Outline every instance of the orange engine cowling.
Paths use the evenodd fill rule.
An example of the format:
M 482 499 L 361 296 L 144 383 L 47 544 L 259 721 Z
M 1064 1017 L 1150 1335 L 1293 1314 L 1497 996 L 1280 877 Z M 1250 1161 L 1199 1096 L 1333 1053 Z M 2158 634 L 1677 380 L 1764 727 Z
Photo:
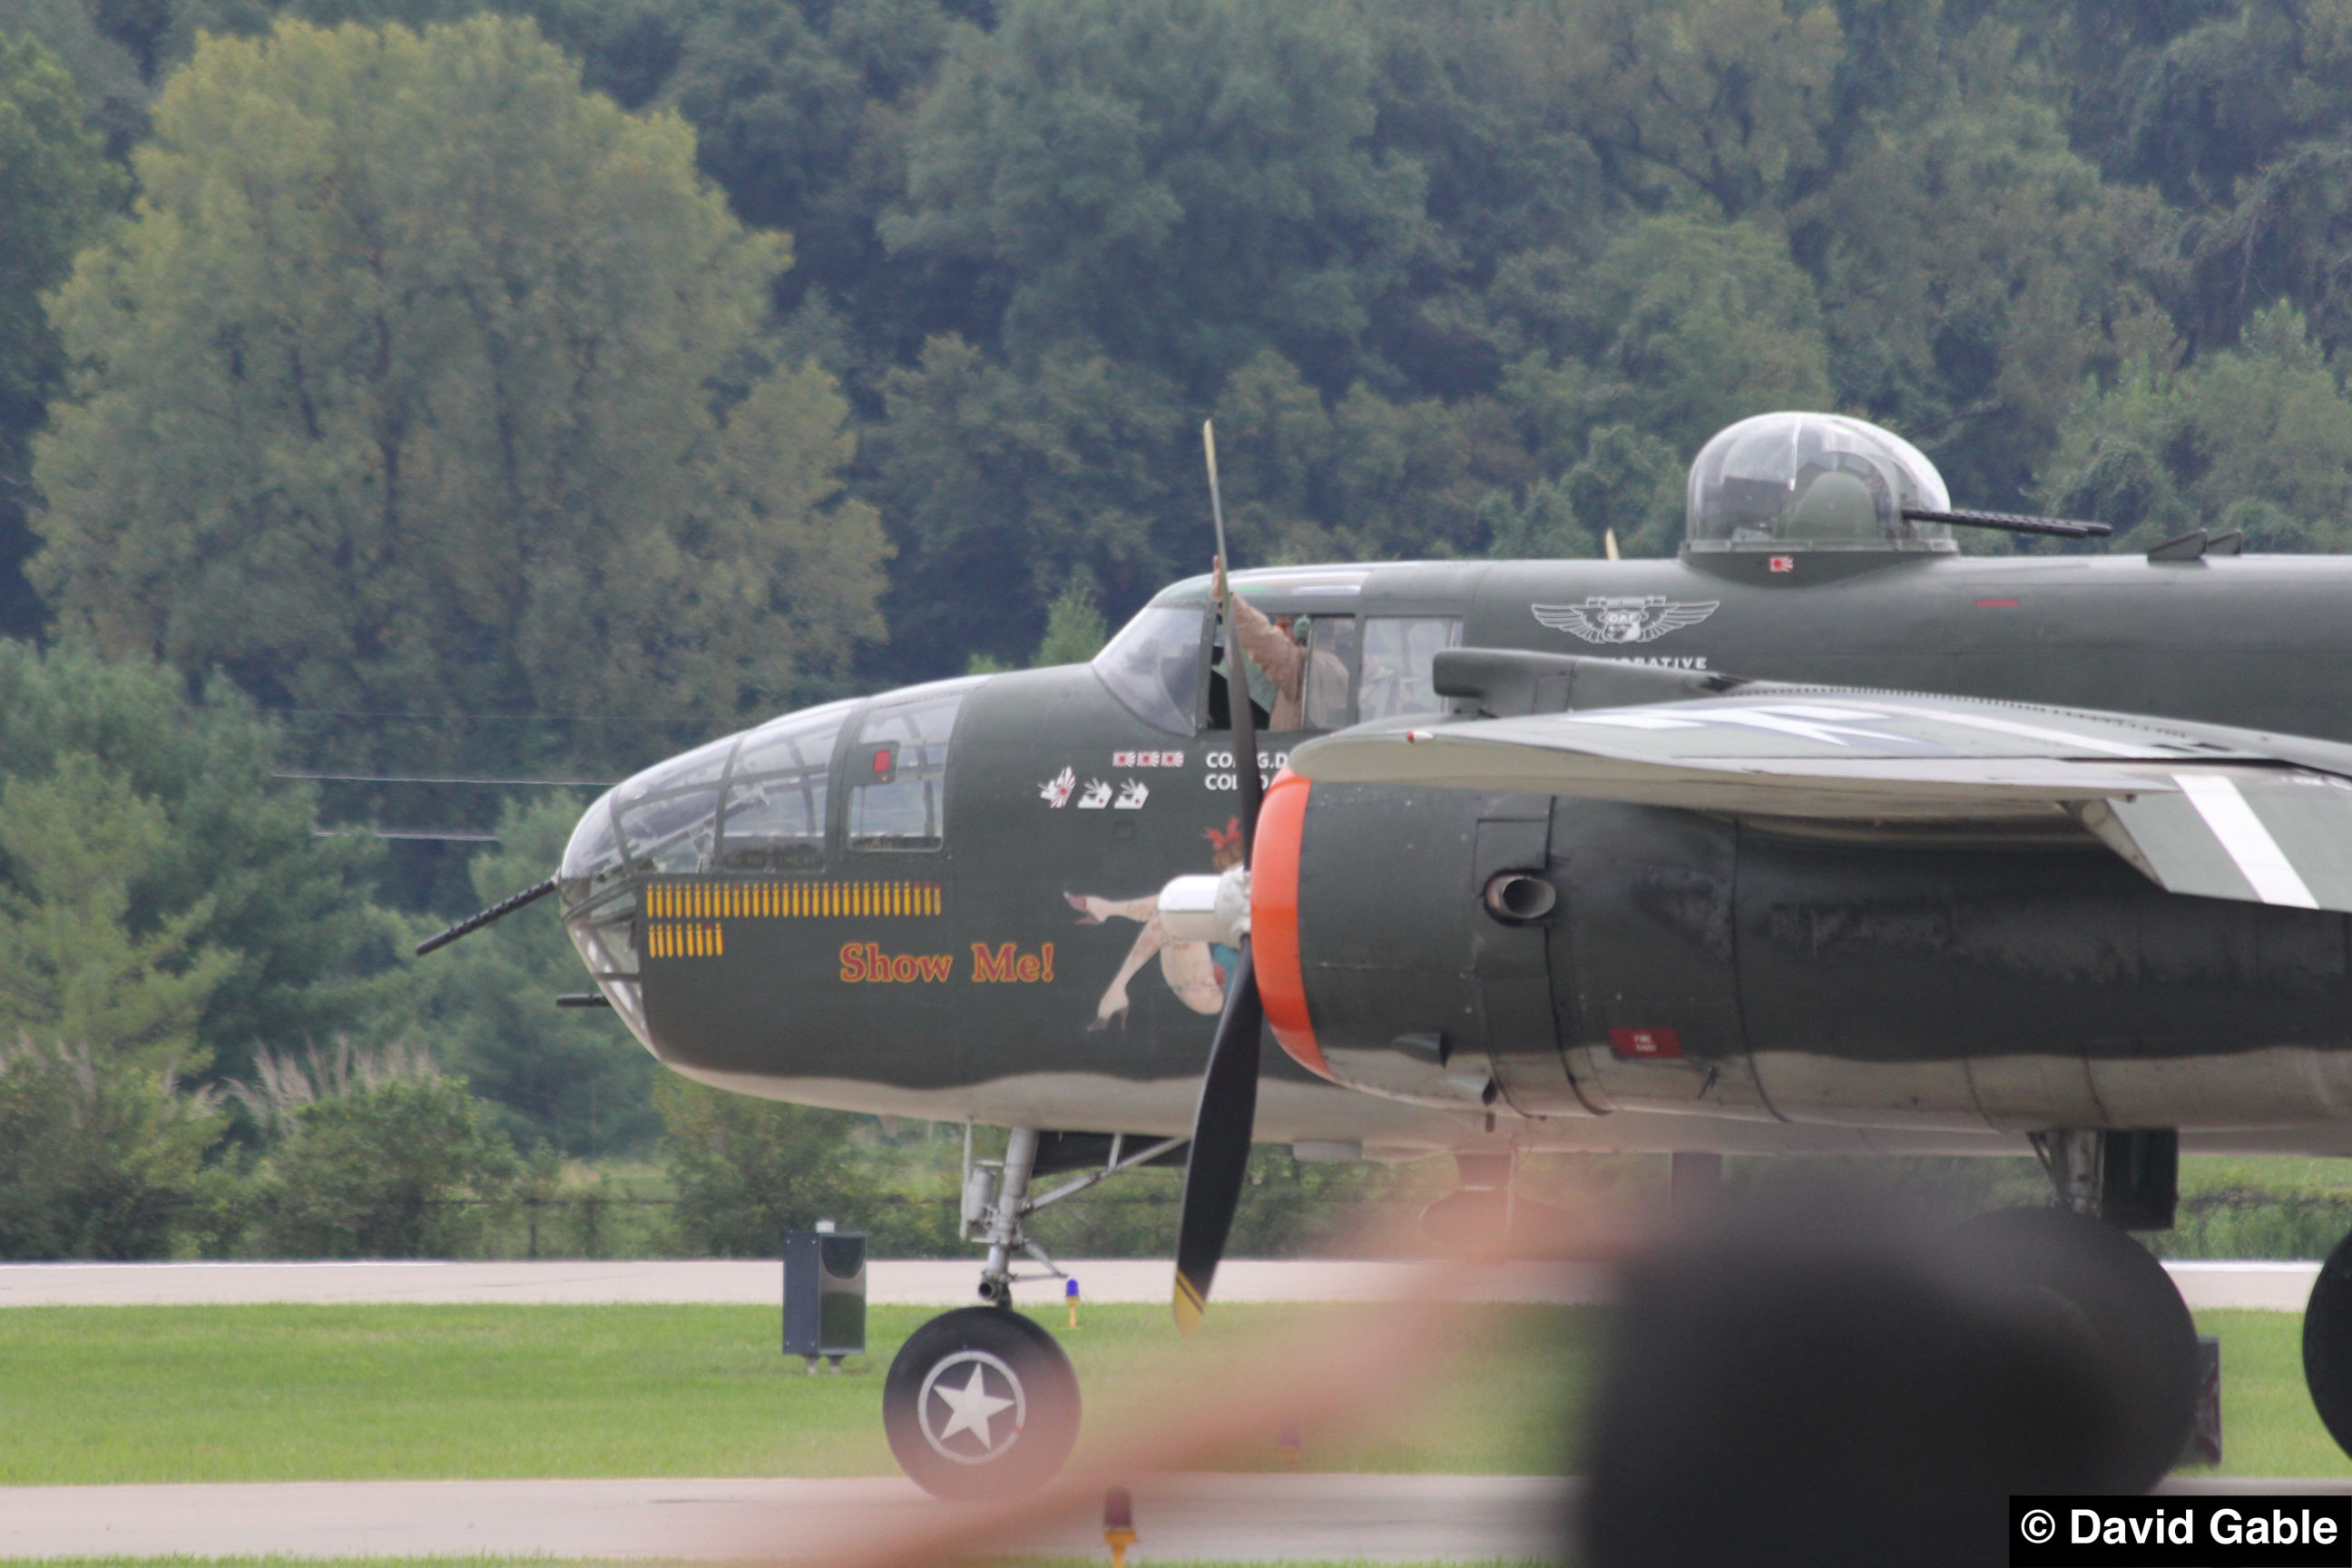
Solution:
M 1266 1017 L 1279 1045 L 1300 1064 L 1328 1079 L 1333 1077 L 1318 1044 L 1306 995 L 1299 946 L 1300 850 L 1312 784 L 1285 768 L 1270 786 L 1264 800 L 1253 849 L 1251 878 L 1251 933 L 1253 962 Z
M 1268 1022 L 1282 1048 L 1309 1070 L 1348 1087 L 1422 1104 L 1478 1111 L 1493 1107 L 1499 1093 L 1494 1059 L 1527 1053 L 1557 1064 L 1540 931 L 1505 929 L 1481 913 L 1476 893 L 1481 865 L 1498 856 L 1514 870 L 1542 876 L 1549 802 L 1500 808 L 1509 820 L 1495 822 L 1496 799 L 1456 792 L 1312 783 L 1285 770 L 1268 788 L 1254 847 L 1251 886 L 1254 963 Z M 1489 973 L 1497 956 L 1511 957 L 1516 972 L 1499 979 Z M 1500 986 L 1527 1005 L 1495 1006 Z

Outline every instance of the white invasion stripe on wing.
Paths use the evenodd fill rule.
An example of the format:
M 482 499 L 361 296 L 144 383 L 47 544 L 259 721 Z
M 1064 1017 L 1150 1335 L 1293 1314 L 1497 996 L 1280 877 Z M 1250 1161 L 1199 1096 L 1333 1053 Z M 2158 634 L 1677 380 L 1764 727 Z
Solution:
M 1886 712 L 1937 722 L 1946 722 L 1967 728 L 2118 757 L 2146 757 L 2150 752 L 2147 744 L 2122 744 L 2071 731 L 2009 721 L 1984 714 L 1949 709 L 1920 710 L 1890 704 Z
M 2218 774 L 2176 773 L 2172 775 L 2205 823 L 2263 903 L 2316 909 L 2319 903 L 2232 780 Z

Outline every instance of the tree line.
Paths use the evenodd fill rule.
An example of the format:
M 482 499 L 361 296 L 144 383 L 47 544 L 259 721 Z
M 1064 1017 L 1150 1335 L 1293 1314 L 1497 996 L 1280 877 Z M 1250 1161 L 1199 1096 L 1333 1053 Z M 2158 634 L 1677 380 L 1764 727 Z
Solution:
M 2352 327 L 2352 0 L 0 0 L 0 1024 L 21 1106 L 131 1085 L 77 1123 L 260 1180 L 326 1112 L 257 1110 L 261 1063 L 428 1040 L 506 1147 L 592 1157 L 722 1132 L 653 1103 L 654 1068 L 609 1019 L 551 1010 L 577 967 L 552 921 L 513 920 L 416 969 L 398 955 L 427 925 L 542 878 L 593 788 L 684 745 L 802 702 L 964 669 L 1083 657 L 1150 591 L 1203 563 L 1198 422 L 1217 419 L 1236 552 L 1245 563 L 1385 557 L 1664 552 L 1678 541 L 1685 464 L 1713 428 L 1765 407 L 1833 407 L 1890 425 L 1930 452 L 1962 503 L 2098 518 L 2131 550 L 2195 527 L 2244 529 L 2252 549 L 2336 550 L 2352 542 L 2352 407 L 2338 352 Z M 360 826 L 469 831 L 490 844 L 386 848 Z M 239 1235 L 296 1223 L 251 1198 Z M 1977 550 L 2078 548 L 1978 538 Z
M 1675 543 L 1682 468 L 1712 428 L 1770 405 L 1838 407 L 1893 425 L 1927 450 L 1969 502 L 2091 514 L 2127 533 L 2242 525 L 2258 549 L 2336 546 L 2352 434 L 2333 354 L 2352 323 L 2340 265 L 2352 224 L 2352 24 L 2339 0 L 0 0 L 0 181 L 12 212 L 0 317 L 0 628 L 84 633 L 103 648 L 227 674 L 265 706 L 311 718 L 314 753 L 382 773 L 625 765 L 696 731 L 835 690 L 1025 657 L 1073 584 L 1118 617 L 1201 555 L 1195 429 L 1211 414 L 1224 428 L 1237 551 L 1250 560 L 1595 552 L 1604 529 L 1643 552 Z

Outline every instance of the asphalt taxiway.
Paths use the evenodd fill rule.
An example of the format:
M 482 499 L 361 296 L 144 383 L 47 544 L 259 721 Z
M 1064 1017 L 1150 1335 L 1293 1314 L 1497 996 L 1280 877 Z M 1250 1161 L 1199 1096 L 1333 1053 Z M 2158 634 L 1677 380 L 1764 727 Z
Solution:
M 298 1303 L 775 1303 L 782 1294 L 779 1264 L 756 1260 L 545 1261 L 541 1262 L 357 1262 L 0 1265 L 0 1307 Z M 1216 1285 L 1221 1302 L 1377 1300 L 1426 1286 L 1428 1265 L 1384 1261 L 1227 1259 L 1220 1266 Z M 2186 1262 L 2167 1265 L 2191 1310 L 2228 1308 L 2300 1311 L 2320 1265 L 2292 1262 Z M 1608 1300 L 1609 1271 L 1593 1265 L 1515 1263 L 1446 1272 L 1447 1288 L 1465 1300 L 1575 1304 Z M 875 1260 L 868 1265 L 867 1300 L 874 1305 L 959 1306 L 974 1300 L 976 1259 Z M 1074 1260 L 1064 1265 L 1089 1301 L 1166 1303 L 1171 1298 L 1173 1266 L 1166 1259 Z M 1028 1305 L 1060 1300 L 1065 1282 L 1052 1278 L 1018 1283 L 1015 1299 Z
M 473 1554 L 571 1557 L 809 1560 L 840 1553 L 846 1542 L 887 1532 L 954 1525 L 961 1512 L 895 1477 L 841 1479 L 421 1481 L 0 1489 L 0 1557 L 163 1556 L 410 1557 Z M 1449 1561 L 1547 1558 L 1555 1555 L 1574 1483 L 1543 1477 L 1269 1474 L 1144 1477 L 1132 1485 L 1139 1558 L 1267 1562 L 1289 1560 Z M 1103 1552 L 1098 1514 L 1091 1510 L 1004 1540 L 995 1550 L 1092 1558 Z
M 934 1500 L 898 1478 L 851 1479 L 325 1482 L 0 1489 L 0 1560 L 99 1556 L 383 1558 L 466 1555 L 809 1561 L 839 1555 L 850 1542 L 919 1531 L 957 1532 L 971 1510 Z M 1139 1478 L 1132 1486 L 1139 1560 L 1463 1562 L 1555 1558 L 1577 1494 L 1577 1482 L 1558 1478 L 1380 1474 L 1194 1474 Z M 1103 1552 L 1098 1517 L 1093 1508 L 975 1546 L 1000 1552 L 1092 1559 Z M 2192 1478 L 2158 1489 L 2171 1494 L 2340 1492 L 2352 1481 Z

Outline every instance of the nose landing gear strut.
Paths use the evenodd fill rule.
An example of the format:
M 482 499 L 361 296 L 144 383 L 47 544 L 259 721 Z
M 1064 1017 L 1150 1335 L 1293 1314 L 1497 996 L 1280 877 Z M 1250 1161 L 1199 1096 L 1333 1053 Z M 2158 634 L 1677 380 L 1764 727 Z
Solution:
M 936 1495 L 946 1497 L 1001 1496 L 1041 1487 L 1058 1470 L 1076 1441 L 1081 1412 L 1077 1382 L 1067 1358 L 1044 1326 L 1013 1310 L 1012 1287 L 1016 1279 L 1063 1278 L 1063 1272 L 1026 1231 L 1026 1215 L 1181 1148 L 1181 1137 L 1144 1142 L 1113 1135 L 1106 1162 L 1037 1196 L 1031 1195 L 1042 1140 L 1036 1128 L 1012 1128 L 1002 1161 L 975 1161 L 967 1125 L 962 1196 L 962 1237 L 987 1245 L 979 1288 L 982 1305 L 955 1310 L 926 1322 L 902 1345 L 885 1379 L 884 1420 L 892 1452 L 910 1478 Z M 1024 1254 L 1044 1267 L 1043 1275 L 1015 1275 L 1014 1263 Z

